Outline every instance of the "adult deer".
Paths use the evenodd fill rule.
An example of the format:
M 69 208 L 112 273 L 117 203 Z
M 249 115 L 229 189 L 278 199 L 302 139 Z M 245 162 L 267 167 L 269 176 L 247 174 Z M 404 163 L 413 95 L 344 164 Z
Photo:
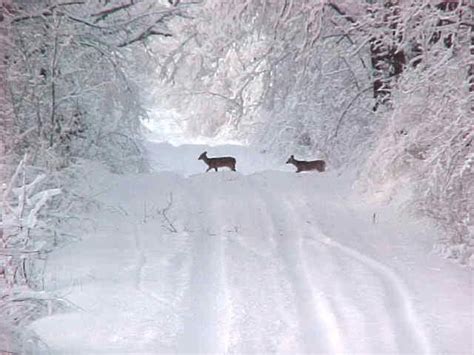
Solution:
M 207 157 L 207 152 L 203 152 L 199 157 L 198 160 L 202 160 L 208 165 L 208 169 L 205 171 L 207 172 L 212 169 L 215 169 L 215 171 L 218 171 L 218 168 L 223 167 L 227 167 L 231 169 L 232 171 L 236 171 L 235 167 L 236 163 L 236 159 L 233 157 L 219 157 L 211 158 Z
M 305 161 L 301 161 L 294 158 L 294 155 L 291 155 L 289 159 L 287 160 L 286 164 L 292 164 L 297 168 L 296 173 L 298 173 L 302 171 L 306 171 L 317 170 L 318 172 L 322 172 L 325 171 L 326 164 L 324 160 Z

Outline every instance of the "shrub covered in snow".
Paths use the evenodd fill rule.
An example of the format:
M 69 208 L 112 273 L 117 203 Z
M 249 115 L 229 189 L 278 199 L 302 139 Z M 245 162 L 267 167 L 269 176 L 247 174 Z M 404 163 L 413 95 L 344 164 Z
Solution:
M 52 309 L 54 303 L 59 303 L 43 294 L 42 273 L 47 255 L 57 243 L 57 224 L 45 210 L 45 206 L 62 191 L 57 188 L 48 188 L 45 184 L 46 175 L 28 166 L 28 160 L 26 155 L 20 162 L 8 180 L 1 185 L 0 224 L 0 309 L 3 325 L 13 327 L 10 335 L 12 344 L 4 344 L 5 339 L 0 336 L 0 348 L 8 350 L 8 345 L 15 345 L 15 337 L 21 335 L 14 330 L 23 328 L 27 323 Z M 2 165 L 2 170 L 6 170 L 8 166 Z

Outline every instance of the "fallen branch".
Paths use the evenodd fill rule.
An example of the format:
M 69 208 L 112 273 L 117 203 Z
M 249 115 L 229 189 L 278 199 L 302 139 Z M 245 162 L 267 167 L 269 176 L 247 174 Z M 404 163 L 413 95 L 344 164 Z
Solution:
M 162 209 L 158 210 L 158 213 L 163 219 L 166 223 L 167 224 L 163 225 L 167 230 L 173 233 L 177 233 L 178 231 L 167 215 L 167 212 L 171 209 L 173 202 L 173 195 L 170 191 L 170 193 L 167 206 Z

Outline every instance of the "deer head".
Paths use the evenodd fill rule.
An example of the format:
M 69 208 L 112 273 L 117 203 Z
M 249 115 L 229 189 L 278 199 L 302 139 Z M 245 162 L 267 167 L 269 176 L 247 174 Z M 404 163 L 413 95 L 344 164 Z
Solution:
M 198 160 L 206 160 L 207 158 L 207 151 L 203 152 L 199 157 Z
M 290 164 L 294 163 L 295 159 L 294 160 L 294 155 L 291 155 L 287 161 L 286 164 Z

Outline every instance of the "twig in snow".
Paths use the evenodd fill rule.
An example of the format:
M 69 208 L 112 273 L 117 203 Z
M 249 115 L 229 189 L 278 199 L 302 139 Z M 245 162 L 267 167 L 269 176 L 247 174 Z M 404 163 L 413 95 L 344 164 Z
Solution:
M 167 212 L 171 209 L 173 201 L 173 195 L 170 191 L 170 193 L 167 206 L 160 210 L 158 210 L 158 213 L 166 223 L 162 226 L 164 227 L 169 231 L 173 233 L 177 233 L 178 231 L 171 221 L 170 220 L 167 214 Z

